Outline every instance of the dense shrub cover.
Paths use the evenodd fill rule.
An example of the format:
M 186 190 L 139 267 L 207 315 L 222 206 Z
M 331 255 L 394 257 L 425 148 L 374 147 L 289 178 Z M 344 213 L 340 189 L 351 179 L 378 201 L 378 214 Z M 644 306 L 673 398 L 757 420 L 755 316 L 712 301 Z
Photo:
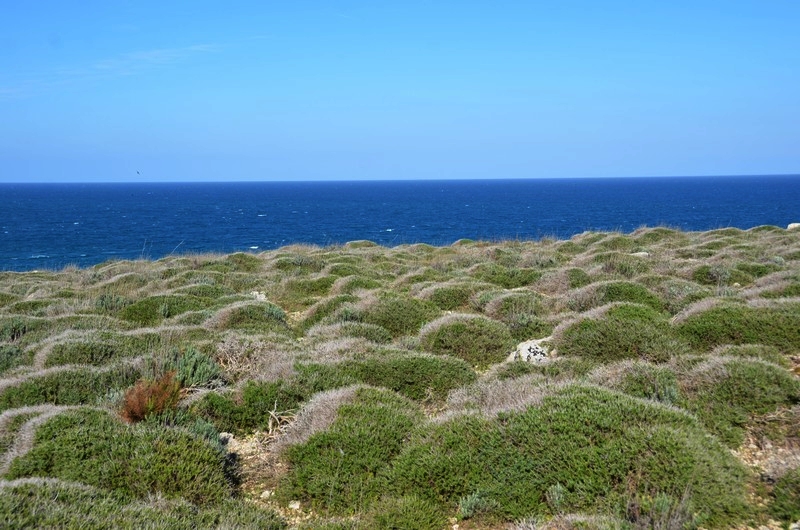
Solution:
M 577 528 L 745 528 L 797 521 L 798 472 L 788 455 L 800 442 L 800 231 L 773 227 L 695 232 L 643 227 L 630 234 L 587 232 L 566 240 L 498 242 L 463 240 L 447 247 L 415 244 L 387 248 L 365 241 L 325 247 L 298 245 L 261 253 L 171 255 L 157 261 L 111 261 L 86 269 L 0 274 L 0 526 L 14 528 L 253 528 L 402 529 Z M 534 339 L 547 353 L 531 362 L 512 360 L 518 344 Z

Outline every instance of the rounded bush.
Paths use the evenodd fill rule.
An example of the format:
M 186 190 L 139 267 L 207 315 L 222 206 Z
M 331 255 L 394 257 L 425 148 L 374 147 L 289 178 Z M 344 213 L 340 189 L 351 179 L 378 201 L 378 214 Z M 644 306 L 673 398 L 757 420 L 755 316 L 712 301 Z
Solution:
M 439 309 L 433 304 L 429 302 L 392 294 L 384 293 L 376 302 L 365 309 L 361 318 L 364 322 L 377 325 L 386 329 L 395 337 L 408 334 L 416 334 L 422 325 L 439 315 Z
M 673 332 L 666 318 L 649 307 L 630 304 L 623 304 L 609 309 L 605 314 L 597 318 L 585 318 L 574 323 L 565 330 L 557 341 L 557 348 L 560 354 L 578 356 L 601 362 L 611 362 L 626 359 L 639 359 L 654 362 L 664 362 L 677 355 L 689 352 L 688 345 Z
M 484 317 L 473 315 L 449 315 L 429 324 L 423 329 L 420 335 L 420 345 L 424 350 L 437 354 L 450 355 L 464 360 L 471 365 L 485 366 L 503 361 L 514 348 L 515 342 L 509 330 L 504 324 Z

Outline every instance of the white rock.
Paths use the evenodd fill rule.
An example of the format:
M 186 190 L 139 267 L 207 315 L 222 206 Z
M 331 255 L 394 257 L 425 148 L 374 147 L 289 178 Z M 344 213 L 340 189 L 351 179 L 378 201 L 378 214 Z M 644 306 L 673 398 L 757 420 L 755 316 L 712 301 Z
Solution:
M 271 490 L 265 490 L 261 493 L 260 498 L 263 499 L 268 499 L 272 497 L 273 495 L 273 491 Z
M 649 257 L 651 253 L 642 251 L 643 252 L 635 252 L 630 254 L 631 256 L 640 257 Z
M 300 510 L 301 504 L 299 501 L 290 501 L 288 505 L 289 509 L 297 511 Z
M 527 362 L 540 363 L 545 362 L 549 359 L 548 352 L 540 343 L 546 339 L 537 339 L 520 343 L 508 359 L 513 361 L 520 360 Z
M 793 230 L 800 229 L 800 223 L 791 223 L 787 226 L 787 230 Z

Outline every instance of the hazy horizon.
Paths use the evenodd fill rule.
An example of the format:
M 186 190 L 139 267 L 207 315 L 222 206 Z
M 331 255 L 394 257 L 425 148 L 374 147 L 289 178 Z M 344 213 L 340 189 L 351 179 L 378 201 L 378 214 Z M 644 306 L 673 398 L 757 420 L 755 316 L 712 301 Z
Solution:
M 245 1 L 222 7 L 209 1 L 65 3 L 49 0 L 5 7 L 0 28 L 0 182 L 177 182 L 579 178 L 748 175 L 794 175 L 800 173 L 797 127 L 800 120 L 800 3 L 792 1 L 675 2 L 646 5 L 626 2 L 573 0 L 551 5 L 513 1 L 491 6 L 475 2 L 407 2 L 387 5 L 356 1 L 271 3 Z

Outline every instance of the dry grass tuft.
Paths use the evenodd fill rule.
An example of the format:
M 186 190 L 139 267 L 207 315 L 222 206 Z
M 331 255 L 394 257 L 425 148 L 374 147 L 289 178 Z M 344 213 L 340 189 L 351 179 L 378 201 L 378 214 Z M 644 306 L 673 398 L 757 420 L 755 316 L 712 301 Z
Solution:
M 311 398 L 300 410 L 295 417 L 293 422 L 286 426 L 283 433 L 276 439 L 273 449 L 276 453 L 280 453 L 290 446 L 304 443 L 315 434 L 328 429 L 336 419 L 339 407 L 350 402 L 354 401 L 357 391 L 366 385 L 356 385 L 320 392 Z

